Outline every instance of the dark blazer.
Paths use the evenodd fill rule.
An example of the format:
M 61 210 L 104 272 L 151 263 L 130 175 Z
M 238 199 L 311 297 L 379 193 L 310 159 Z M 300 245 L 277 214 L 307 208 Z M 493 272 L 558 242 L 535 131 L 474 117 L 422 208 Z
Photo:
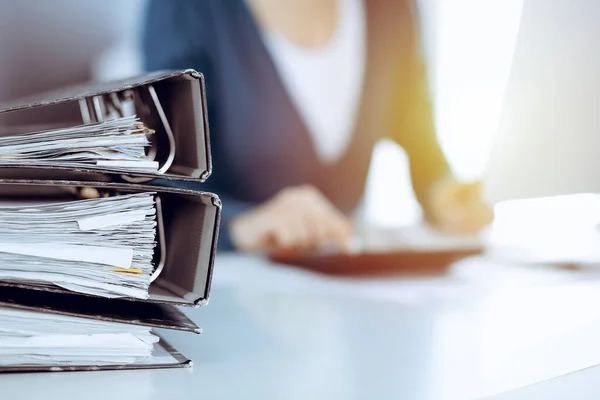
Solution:
M 373 148 L 377 140 L 387 136 L 400 144 L 408 154 L 415 193 L 427 213 L 427 191 L 432 183 L 448 172 L 448 167 L 436 139 L 426 77 L 422 62 L 414 0 L 365 0 L 367 19 L 367 63 L 361 103 L 352 142 L 344 156 L 334 165 L 325 165 L 319 161 L 304 123 L 294 106 L 262 41 L 259 30 L 245 0 L 152 0 L 149 6 L 143 45 L 146 70 L 193 68 L 203 73 L 206 78 L 214 172 L 202 189 L 216 192 L 223 200 L 222 232 L 220 236 L 221 248 L 231 249 L 227 226 L 233 217 L 269 199 L 284 187 L 313 184 L 344 212 L 350 212 L 357 204 L 363 193 Z

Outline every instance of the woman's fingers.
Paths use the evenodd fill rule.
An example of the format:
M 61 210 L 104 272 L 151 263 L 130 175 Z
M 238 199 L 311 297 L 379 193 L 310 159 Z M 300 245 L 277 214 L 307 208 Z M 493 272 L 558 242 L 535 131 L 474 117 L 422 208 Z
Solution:
M 298 214 L 280 219 L 277 224 L 273 227 L 271 235 L 273 239 L 273 244 L 276 249 L 291 249 L 302 250 L 321 247 L 323 245 L 332 243 L 339 247 L 344 247 L 352 232 L 350 225 L 343 219 L 332 213 L 325 214 L 320 212 L 309 211 L 304 213 Z
M 312 187 L 303 186 L 283 190 L 274 198 L 253 210 L 236 218 L 231 224 L 232 239 L 239 249 L 247 251 L 259 251 L 300 250 L 320 247 L 332 243 L 343 249 L 353 232 L 352 223 L 328 201 L 319 191 Z
M 281 217 L 273 227 L 271 236 L 273 237 L 273 241 L 276 248 L 292 249 L 309 247 L 311 233 L 302 215 L 295 214 Z

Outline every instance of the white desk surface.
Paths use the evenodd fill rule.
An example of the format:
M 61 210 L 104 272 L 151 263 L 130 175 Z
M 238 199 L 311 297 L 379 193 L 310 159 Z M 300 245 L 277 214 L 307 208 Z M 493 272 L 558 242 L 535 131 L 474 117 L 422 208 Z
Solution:
M 170 399 L 328 399 L 373 399 L 436 400 L 481 398 L 513 390 L 494 399 L 501 400 L 526 399 L 600 399 L 600 367 L 552 379 L 600 363 L 600 276 L 592 275 L 583 280 L 580 273 L 494 265 L 484 260 L 473 259 L 459 263 L 448 276 L 440 278 L 353 281 L 328 278 L 288 268 L 270 265 L 259 259 L 240 256 L 224 255 L 218 258 L 210 304 L 205 308 L 191 309 L 187 312 L 205 330 L 202 335 L 166 331 L 160 332 L 172 345 L 195 362 L 191 369 L 28 374 L 0 374 L 0 399 L 133 400 Z

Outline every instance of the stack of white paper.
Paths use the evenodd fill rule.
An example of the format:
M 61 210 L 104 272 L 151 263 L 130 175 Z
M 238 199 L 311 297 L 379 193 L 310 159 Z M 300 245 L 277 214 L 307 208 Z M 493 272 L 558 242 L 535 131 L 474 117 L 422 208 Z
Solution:
M 479 250 L 484 248 L 486 242 L 484 235 L 463 235 L 446 233 L 424 224 L 421 224 L 389 229 L 374 227 L 363 228 L 361 235 L 354 238 L 350 243 L 351 250 L 356 253 L 369 252 L 383 252 L 404 251 L 427 252 L 460 251 Z
M 137 325 L 104 321 L 6 308 L 0 308 L 0 366 L 15 365 L 71 365 L 126 364 L 152 361 L 152 349 L 160 339 L 151 332 L 151 328 Z
M 154 268 L 153 261 L 156 242 L 156 211 L 153 192 L 104 198 L 32 205 L 15 204 L 0 206 L 0 280 L 52 284 L 77 292 L 109 297 L 131 297 L 143 299 L 148 298 L 148 288 Z
M 0 137 L 0 165 L 6 165 L 15 166 L 29 164 L 40 166 L 65 167 L 76 167 L 94 169 L 111 169 L 124 172 L 135 170 L 141 170 L 149 172 L 157 171 L 158 163 L 147 158 L 144 150 L 150 144 L 147 135 L 153 132 L 147 128 L 135 117 L 124 117 L 97 123 L 91 123 L 73 127 L 35 132 L 12 136 Z

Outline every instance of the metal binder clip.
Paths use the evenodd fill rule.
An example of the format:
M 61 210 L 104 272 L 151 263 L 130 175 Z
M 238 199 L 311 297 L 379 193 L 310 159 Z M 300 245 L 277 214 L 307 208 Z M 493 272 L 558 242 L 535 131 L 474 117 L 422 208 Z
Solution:
M 133 100 L 133 91 L 129 90 L 119 93 L 112 93 L 101 96 L 94 96 L 79 100 L 79 104 L 81 116 L 84 123 L 95 123 L 104 121 L 118 117 L 125 117 L 126 113 L 124 110 L 124 100 Z
M 159 170 L 159 173 L 163 174 L 168 171 L 174 161 L 176 149 L 176 144 L 173 132 L 170 125 L 159 99 L 153 86 L 147 86 L 148 90 L 151 96 L 152 100 L 161 120 L 163 127 L 168 138 L 169 146 L 169 153 L 167 159 L 163 165 Z
M 132 100 L 137 96 L 143 106 L 150 108 L 143 96 L 133 90 L 129 90 L 118 94 L 114 93 L 98 96 L 94 96 L 79 100 L 79 104 L 81 116 L 84 123 L 102 122 L 108 119 L 114 118 L 114 114 L 120 117 L 125 116 L 123 104 L 123 99 Z M 176 143 L 173 131 L 155 89 L 151 84 L 145 87 L 148 93 L 151 103 L 155 111 L 159 118 L 168 141 L 169 151 L 165 161 L 158 169 L 157 174 L 161 175 L 167 172 L 173 163 L 176 152 Z M 142 183 L 150 181 L 155 178 L 143 177 L 134 177 L 124 174 L 120 177 L 126 181 L 132 183 Z M 152 145 L 146 156 L 150 160 L 156 160 L 158 153 L 157 145 L 157 140 L 153 138 Z
M 174 135 L 171 127 L 155 89 L 152 85 L 146 86 L 153 107 L 161 122 L 164 131 L 168 140 L 169 152 L 165 161 L 158 171 L 158 174 L 163 174 L 167 172 L 171 166 L 174 160 L 176 151 L 176 144 Z M 126 181 L 132 183 L 143 183 L 152 180 L 152 178 L 138 177 L 133 177 L 126 175 L 121 175 L 121 178 Z M 157 144 L 155 140 L 148 156 L 149 158 L 154 159 L 156 158 L 157 150 Z M 143 104 L 149 108 L 149 104 L 145 103 Z
M 166 247 L 165 233 L 162 210 L 162 204 L 161 200 L 159 196 L 155 196 L 156 213 L 157 217 L 158 243 L 160 251 L 160 256 L 159 261 L 152 275 L 151 274 L 150 282 L 154 282 L 158 277 L 164 268 L 166 261 L 167 254 Z

